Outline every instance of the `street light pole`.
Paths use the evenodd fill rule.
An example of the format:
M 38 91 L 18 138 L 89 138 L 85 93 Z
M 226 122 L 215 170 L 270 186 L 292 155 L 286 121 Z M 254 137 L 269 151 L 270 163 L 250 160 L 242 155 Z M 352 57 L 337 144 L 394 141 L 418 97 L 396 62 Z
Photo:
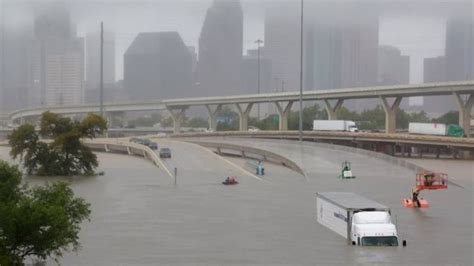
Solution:
M 103 77 L 103 55 L 104 37 L 103 26 L 103 22 L 101 22 L 100 42 L 100 114 L 103 118 L 104 114 L 104 101 L 103 84 L 104 86 Z
M 257 93 L 260 94 L 260 44 L 264 42 L 263 41 L 259 39 L 254 42 L 257 43 Z M 257 119 L 260 120 L 260 106 L 261 105 L 257 104 Z
M 299 141 L 302 142 L 303 136 L 303 106 L 302 102 L 303 84 L 303 33 L 304 35 L 303 28 L 303 23 L 304 25 L 303 16 L 303 0 L 301 0 L 301 17 L 300 15 L 301 20 L 300 29 L 301 29 L 300 36 L 300 83 L 299 104 Z

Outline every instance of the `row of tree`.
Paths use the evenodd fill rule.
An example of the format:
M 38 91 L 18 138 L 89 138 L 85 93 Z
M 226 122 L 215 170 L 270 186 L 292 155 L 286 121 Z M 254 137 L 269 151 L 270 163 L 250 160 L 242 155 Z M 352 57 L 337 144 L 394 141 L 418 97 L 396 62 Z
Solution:
M 361 111 L 362 112 L 351 111 L 343 106 L 337 113 L 338 119 L 355 121 L 362 130 L 373 130 L 384 129 L 385 121 L 385 114 L 382 106 L 379 105 L 374 108 Z M 409 122 L 432 122 L 450 124 L 458 124 L 458 111 L 451 111 L 435 119 L 430 119 L 424 111 L 416 112 L 407 112 L 402 110 L 397 111 L 396 123 L 398 129 L 407 129 Z M 217 131 L 225 131 L 238 130 L 239 126 L 238 114 L 229 107 L 224 107 L 217 115 L 218 120 Z M 323 120 L 327 119 L 327 112 L 317 104 L 303 108 L 303 128 L 306 130 L 311 130 L 313 120 Z M 137 118 L 129 122 L 129 125 L 138 126 L 150 127 L 158 123 L 164 127 L 170 127 L 174 124 L 170 116 L 166 118 L 157 113 L 155 113 L 150 116 Z M 249 125 L 264 130 L 278 130 L 279 116 L 274 114 L 260 120 L 255 117 L 249 118 Z M 182 123 L 182 126 L 194 128 L 208 128 L 208 119 L 200 117 L 195 117 L 191 118 L 185 117 Z M 291 111 L 289 115 L 289 120 L 288 125 L 290 130 L 298 130 L 299 116 L 299 111 Z

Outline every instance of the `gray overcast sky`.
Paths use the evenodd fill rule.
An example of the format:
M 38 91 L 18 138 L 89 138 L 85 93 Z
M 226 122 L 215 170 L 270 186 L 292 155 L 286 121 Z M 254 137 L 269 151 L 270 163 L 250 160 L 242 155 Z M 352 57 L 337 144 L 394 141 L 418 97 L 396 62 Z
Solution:
M 213 0 L 80 0 L 70 0 L 73 8 L 73 18 L 77 23 L 79 36 L 83 36 L 89 31 L 99 28 L 100 20 L 104 21 L 106 29 L 112 29 L 116 34 L 117 70 L 117 79 L 123 78 L 123 54 L 138 32 L 157 31 L 178 31 L 187 45 L 197 46 L 199 36 L 205 13 Z M 373 2 L 405 3 L 406 8 L 390 10 L 384 13 L 380 20 L 380 36 L 379 43 L 396 46 L 401 49 L 403 54 L 411 55 L 411 82 L 417 83 L 422 81 L 422 68 L 423 58 L 444 55 L 445 15 L 440 12 L 436 11 L 429 15 L 419 15 L 419 8 L 412 7 L 413 1 L 391 0 L 384 1 L 368 1 Z M 254 41 L 258 38 L 263 38 L 264 29 L 263 25 L 265 5 L 274 1 L 262 0 L 241 0 L 244 11 L 244 49 L 251 49 L 255 46 Z M 48 2 L 48 0 L 1 0 L 4 4 L 3 13 L 10 21 L 10 25 L 27 20 L 31 16 L 18 14 L 4 10 L 25 10 L 25 6 L 30 3 L 41 3 Z M 420 3 L 427 4 L 432 7 L 431 3 L 438 3 L 467 2 L 462 0 L 439 1 L 433 0 L 416 0 Z M 299 5 L 299 1 L 293 0 L 295 5 Z M 346 0 L 334 0 L 330 2 L 338 1 L 349 2 Z

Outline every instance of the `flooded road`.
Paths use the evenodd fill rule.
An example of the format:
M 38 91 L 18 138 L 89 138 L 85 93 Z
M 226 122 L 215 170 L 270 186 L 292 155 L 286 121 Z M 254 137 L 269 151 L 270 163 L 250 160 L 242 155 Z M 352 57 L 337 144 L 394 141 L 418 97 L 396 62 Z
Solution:
M 308 144 L 302 146 L 275 141 L 253 141 L 235 140 L 240 143 L 263 148 L 286 155 L 301 164 L 307 173 L 307 177 L 271 164 L 266 164 L 266 174 L 261 181 L 245 170 L 244 163 L 234 159 L 223 159 L 198 146 L 174 141 L 158 140 L 160 147 L 168 146 L 172 151 L 173 158 L 164 160 L 169 168 L 178 168 L 178 185 L 162 170 L 139 157 L 99 153 L 100 169 L 105 171 L 105 176 L 69 179 L 75 192 L 92 204 L 91 223 L 84 223 L 80 236 L 83 247 L 79 254 L 68 253 L 59 261 L 64 265 L 255 265 L 354 265 L 361 264 L 438 265 L 473 265 L 473 191 L 455 185 L 444 191 L 421 192 L 433 205 L 427 210 L 403 209 L 400 200 L 408 195 L 414 182 L 414 172 L 400 166 L 362 155 L 337 151 Z M 344 239 L 316 222 L 315 214 L 316 204 L 315 193 L 324 191 L 353 191 L 392 207 L 399 229 L 400 238 L 408 240 L 408 247 L 369 248 L 348 246 Z M 350 160 L 357 178 L 353 180 L 341 180 L 337 178 L 342 160 Z M 240 185 L 228 187 L 219 184 L 228 175 L 237 175 Z M 0 148 L 0 159 L 7 159 L 8 148 Z M 45 182 L 44 178 L 29 178 L 28 182 L 35 184 Z M 469 185 L 469 177 L 460 182 Z

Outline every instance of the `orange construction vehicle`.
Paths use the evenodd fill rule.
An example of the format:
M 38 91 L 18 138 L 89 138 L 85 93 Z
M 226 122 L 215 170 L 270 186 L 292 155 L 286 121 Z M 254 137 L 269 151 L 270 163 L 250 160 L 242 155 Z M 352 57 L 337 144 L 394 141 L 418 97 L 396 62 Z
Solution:
M 407 198 L 403 199 L 402 203 L 405 208 L 428 208 L 429 206 L 428 201 L 422 198 L 419 198 L 419 194 L 422 190 L 426 190 L 426 189 L 430 190 L 447 189 L 448 187 L 448 178 L 447 174 L 441 173 L 437 173 L 429 171 L 423 171 L 416 174 L 416 185 L 412 189 L 412 198 Z

